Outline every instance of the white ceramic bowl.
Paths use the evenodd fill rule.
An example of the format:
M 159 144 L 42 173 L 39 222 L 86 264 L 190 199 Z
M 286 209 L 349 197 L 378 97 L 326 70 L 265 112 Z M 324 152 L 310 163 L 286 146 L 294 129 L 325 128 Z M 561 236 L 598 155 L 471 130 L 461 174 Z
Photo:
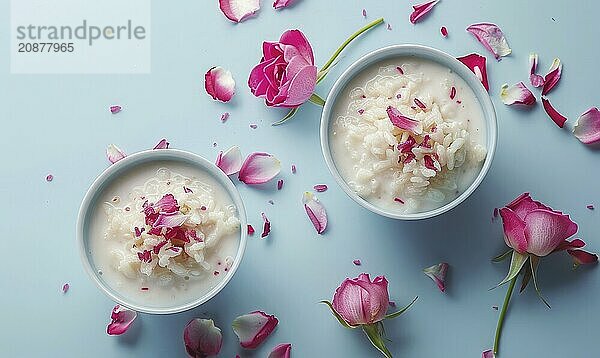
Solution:
M 328 95 L 322 114 L 320 130 L 321 145 L 324 158 L 329 169 L 337 182 L 351 199 L 367 209 L 380 215 L 396 219 L 407 220 L 416 220 L 430 218 L 444 213 L 452 209 L 461 203 L 474 192 L 486 175 L 491 165 L 495 152 L 497 140 L 497 123 L 495 110 L 489 95 L 477 77 L 463 64 L 452 56 L 442 51 L 422 45 L 405 44 L 390 46 L 376 50 L 364 56 L 351 65 L 336 81 Z M 333 160 L 329 142 L 330 128 L 334 107 L 338 97 L 353 78 L 371 65 L 378 62 L 397 57 L 410 57 L 427 59 L 438 63 L 452 70 L 463 79 L 474 92 L 481 106 L 485 119 L 487 136 L 486 140 L 487 156 L 478 175 L 470 186 L 460 195 L 450 202 L 441 207 L 431 210 L 417 213 L 403 214 L 383 209 L 367 201 L 354 192 L 342 178 Z
M 170 314 L 185 311 L 198 306 L 208 301 L 222 290 L 234 275 L 242 259 L 245 250 L 247 238 L 247 219 L 244 205 L 238 191 L 230 179 L 218 168 L 211 162 L 200 156 L 189 152 L 171 149 L 149 150 L 130 155 L 107 168 L 93 183 L 85 195 L 78 214 L 76 238 L 84 268 L 96 285 L 109 297 L 116 302 L 135 311 L 153 314 Z M 237 209 L 240 222 L 240 238 L 239 247 L 231 268 L 220 283 L 207 293 L 199 296 L 193 300 L 180 305 L 168 307 L 151 307 L 138 304 L 129 300 L 107 284 L 99 274 L 94 266 L 88 245 L 90 240 L 88 233 L 92 214 L 96 203 L 102 193 L 111 182 L 126 172 L 133 170 L 138 166 L 153 161 L 167 161 L 182 162 L 195 167 L 209 174 L 221 185 L 225 188 Z

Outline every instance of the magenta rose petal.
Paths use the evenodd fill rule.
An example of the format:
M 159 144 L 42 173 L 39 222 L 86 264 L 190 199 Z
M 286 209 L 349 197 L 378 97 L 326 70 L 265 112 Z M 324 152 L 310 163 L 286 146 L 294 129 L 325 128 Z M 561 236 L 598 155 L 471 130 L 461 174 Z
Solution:
M 440 0 L 434 0 L 436 1 L 425 2 L 427 3 L 418 4 L 413 6 L 413 11 L 410 15 L 409 19 L 411 23 L 415 24 L 418 22 L 430 12 L 439 1 Z
M 559 127 L 563 128 L 565 123 L 567 120 L 567 118 L 557 111 L 552 105 L 549 100 L 544 97 L 542 97 L 542 101 L 543 107 L 546 112 L 549 116 Z
M 292 346 L 288 343 L 283 343 L 285 344 L 280 344 L 274 347 L 273 349 L 270 353 L 268 357 L 269 358 L 290 358 L 291 354 L 291 350 Z
M 262 184 L 269 181 L 279 174 L 281 167 L 281 162 L 272 155 L 267 153 L 256 152 L 249 155 L 245 160 L 240 169 L 238 176 L 239 180 L 247 184 L 253 185 L 254 184 Z
M 273 4 L 274 9 L 279 9 L 284 8 L 288 6 L 292 5 L 295 0 L 275 0 Z
M 556 86 L 559 81 L 561 77 L 562 71 L 562 65 L 561 61 L 557 58 L 555 58 L 549 70 L 549 73 L 545 76 L 544 81 L 544 85 L 542 91 L 542 95 L 546 95 Z
M 324 192 L 328 190 L 328 186 L 324 184 L 318 184 L 313 186 L 313 189 L 318 192 Z
M 219 0 L 219 5 L 220 9 L 227 18 L 232 21 L 238 23 L 243 21 L 247 18 L 255 14 L 260 8 L 260 0 Z
M 444 38 L 448 37 L 448 31 L 446 27 L 444 26 L 443 25 L 440 29 L 440 32 Z
M 247 227 L 247 233 L 250 237 L 251 236 L 255 233 L 255 230 L 251 224 L 248 224 Z
M 152 223 L 153 228 L 173 228 L 177 227 L 182 226 L 189 217 L 190 216 L 179 213 L 169 213 L 163 214 L 161 213 L 153 224 Z
M 191 320 L 184 328 L 183 338 L 186 351 L 189 356 L 193 358 L 212 356 L 216 355 L 220 352 L 222 344 L 222 334 L 220 329 L 214 325 L 213 320 L 196 318 Z
M 225 151 L 226 152 L 220 151 L 216 160 L 215 165 L 223 171 L 227 175 L 231 175 L 235 174 L 239 172 L 242 166 L 242 157 L 240 149 L 238 146 L 234 146 Z
M 595 209 L 594 205 L 590 204 L 586 205 L 586 208 L 590 210 L 594 210 Z
M 69 283 L 65 283 L 62 287 L 62 291 L 63 293 L 67 293 L 70 288 L 70 287 Z
M 520 253 L 526 252 L 528 243 L 525 233 L 525 229 L 526 225 L 522 218 L 521 218 L 511 209 L 507 207 L 499 210 L 499 213 L 502 219 L 503 224 L 504 236 L 506 244 Z
M 418 134 L 422 133 L 423 130 L 421 122 L 407 117 L 401 114 L 399 110 L 389 105 L 386 111 L 388 116 L 388 117 L 394 126 L 398 127 L 398 128 Z
M 270 315 L 260 311 L 255 311 L 248 314 L 237 317 L 232 324 L 233 331 L 238 336 L 241 347 L 248 349 L 255 349 L 266 340 L 276 327 L 279 321 L 274 315 Z
M 168 149 L 170 144 L 167 140 L 163 138 L 157 143 L 153 149 L 155 150 L 162 149 Z
M 445 292 L 446 287 L 445 285 L 445 281 L 449 265 L 448 263 L 440 263 L 424 269 L 423 272 L 430 278 L 434 281 L 441 292 Z
M 116 114 L 122 111 L 122 106 L 118 105 L 113 105 L 109 107 L 109 109 L 112 114 Z
M 575 263 L 574 265 L 576 266 L 584 264 L 590 264 L 598 262 L 598 256 L 595 254 L 590 253 L 583 250 L 572 250 L 570 249 L 566 252 L 573 257 Z
M 106 153 L 108 161 L 113 164 L 126 157 L 126 154 L 119 148 L 115 145 L 114 144 L 110 144 L 107 148 Z
M 502 102 L 506 105 L 515 105 L 513 104 L 529 106 L 536 104 L 536 99 L 532 92 L 531 92 L 522 81 L 512 86 L 510 86 L 507 84 L 502 85 L 500 95 Z
M 263 219 L 263 230 L 261 234 L 261 238 L 265 238 L 266 237 L 270 234 L 271 228 L 271 224 L 265 213 L 263 212 L 261 215 Z
M 281 179 L 277 181 L 277 190 L 282 190 L 284 184 L 284 180 L 282 179 Z
M 494 55 L 498 61 L 501 57 L 507 56 L 512 52 L 505 37 L 501 29 L 496 24 L 490 23 L 478 23 L 469 26 L 466 30 L 472 34 L 488 51 Z
M 460 61 L 472 71 L 479 79 L 483 85 L 485 89 L 489 91 L 489 86 L 487 76 L 486 61 L 485 57 L 475 53 L 461 57 L 457 58 Z
M 233 97 L 235 93 L 235 81 L 230 71 L 229 71 L 217 66 L 210 69 L 205 75 L 205 90 L 214 100 L 218 100 L 222 102 L 229 102 Z
M 305 192 L 303 196 L 302 202 L 304 206 L 306 212 L 311 222 L 315 228 L 318 234 L 322 234 L 326 229 L 328 222 L 327 214 L 324 207 L 316 198 L 311 192 Z
M 47 182 L 49 182 L 53 181 L 54 177 L 52 174 L 48 174 L 45 179 L 46 179 Z
M 577 224 L 571 220 L 569 216 L 564 214 L 546 209 L 534 209 L 526 215 L 524 220 L 526 224 L 525 232 L 527 237 L 528 245 L 527 252 L 534 254 L 541 257 L 548 255 L 566 239 L 572 236 L 577 232 L 578 228 Z
M 587 144 L 592 144 L 600 141 L 600 111 L 595 107 L 589 109 L 580 116 L 577 120 L 575 125 L 573 129 L 573 133 L 582 143 Z
M 113 309 L 111 315 L 111 321 L 107 327 L 107 334 L 112 335 L 120 335 L 126 332 L 129 328 L 137 316 L 137 312 L 131 310 L 117 304 Z
M 359 259 L 355 259 L 354 261 L 353 259 L 353 264 L 357 266 L 360 266 L 361 264 L 361 260 Z
M 492 350 L 487 350 L 482 353 L 482 358 L 495 358 Z
M 538 55 L 535 53 L 531 53 L 529 57 L 530 71 L 530 81 L 533 86 L 537 88 L 543 86 L 545 81 L 543 76 L 540 75 L 536 73 L 538 61 Z

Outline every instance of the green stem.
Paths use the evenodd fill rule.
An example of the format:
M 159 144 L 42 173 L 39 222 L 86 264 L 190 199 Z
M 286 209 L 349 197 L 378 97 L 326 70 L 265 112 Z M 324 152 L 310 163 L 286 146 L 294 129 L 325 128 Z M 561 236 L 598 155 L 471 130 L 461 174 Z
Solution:
M 383 23 L 385 19 L 379 18 L 360 29 L 350 36 L 336 51 L 325 65 L 320 69 L 319 73 L 326 73 L 326 72 L 340 54 L 355 38 L 359 36 L 363 33 Z M 319 81 L 325 77 L 323 76 L 319 78 Z
M 313 93 L 309 99 L 309 101 L 316 105 L 323 107 L 325 104 L 325 100 L 315 93 Z
M 515 285 L 518 275 L 511 279 L 504 301 L 497 325 L 495 337 L 493 350 L 494 356 L 498 355 L 499 342 L 505 316 Z

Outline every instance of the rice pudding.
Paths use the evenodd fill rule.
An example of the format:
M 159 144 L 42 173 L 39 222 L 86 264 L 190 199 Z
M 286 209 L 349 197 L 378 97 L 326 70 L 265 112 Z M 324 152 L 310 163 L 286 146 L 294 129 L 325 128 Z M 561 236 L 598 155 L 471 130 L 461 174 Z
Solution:
M 464 80 L 450 69 L 433 61 L 411 57 L 398 57 L 372 64 L 347 83 L 333 107 L 332 120 L 329 130 L 329 144 L 333 160 L 338 171 L 349 187 L 365 200 L 385 210 L 402 214 L 418 213 L 438 208 L 452 201 L 471 185 L 481 170 L 486 154 L 486 126 L 483 111 L 477 97 Z
M 170 307 L 191 302 L 206 294 L 224 280 L 232 265 L 240 244 L 240 225 L 237 209 L 227 191 L 208 173 L 185 162 L 167 161 L 156 161 L 139 165 L 112 182 L 103 190 L 91 214 L 89 233 L 89 248 L 94 267 L 103 281 L 130 302 L 156 308 Z

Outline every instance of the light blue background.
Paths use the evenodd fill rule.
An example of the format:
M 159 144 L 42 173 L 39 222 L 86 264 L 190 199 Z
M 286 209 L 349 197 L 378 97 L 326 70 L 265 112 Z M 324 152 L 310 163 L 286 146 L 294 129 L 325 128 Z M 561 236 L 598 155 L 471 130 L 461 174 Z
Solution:
M 588 107 L 599 104 L 598 77 L 597 15 L 600 3 L 555 1 L 442 1 L 425 21 L 415 26 L 409 23 L 410 4 L 399 1 L 300 0 L 294 7 L 276 13 L 265 0 L 259 16 L 236 26 L 225 19 L 213 0 L 152 3 L 152 75 L 9 75 L 8 0 L 0 1 L 0 54 L 0 101 L 2 128 L 3 169 L 0 178 L 1 256 L 0 301 L 3 323 L 0 332 L 0 357 L 68 357 L 183 356 L 182 329 L 192 317 L 211 317 L 223 329 L 224 341 L 221 357 L 265 357 L 278 342 L 293 343 L 293 357 L 377 357 L 361 332 L 342 329 L 319 300 L 331 298 L 335 288 L 344 278 L 364 271 L 388 276 L 391 297 L 401 306 L 418 294 L 419 302 L 403 317 L 386 323 L 390 349 L 397 357 L 479 357 L 484 349 L 491 347 L 498 312 L 490 307 L 501 304 L 506 289 L 487 291 L 506 274 L 506 264 L 492 265 L 488 259 L 504 250 L 500 222 L 491 223 L 491 211 L 524 191 L 532 191 L 535 197 L 572 215 L 591 250 L 600 251 L 598 211 L 589 211 L 585 206 L 600 199 L 598 153 L 585 147 L 567 131 L 556 127 L 539 106 L 527 112 L 502 105 L 497 95 L 501 83 L 527 81 L 529 51 L 538 51 L 543 74 L 556 55 L 564 62 L 564 78 L 550 96 L 552 103 L 572 121 Z M 436 47 L 455 55 L 485 51 L 464 29 L 471 23 L 485 21 L 498 22 L 507 35 L 514 54 L 498 63 L 488 56 L 491 93 L 499 118 L 498 154 L 485 181 L 469 200 L 444 216 L 421 222 L 402 222 L 378 217 L 357 206 L 335 185 L 321 157 L 318 138 L 319 108 L 307 103 L 291 123 L 277 128 L 268 125 L 283 116 L 282 110 L 270 109 L 251 95 L 245 83 L 250 69 L 259 61 L 261 40 L 276 40 L 285 29 L 301 28 L 313 44 L 318 64 L 322 64 L 349 33 L 378 16 L 385 16 L 394 29 L 390 32 L 382 26 L 353 44 L 317 91 L 324 96 L 342 70 L 365 53 L 390 44 L 419 43 Z M 268 239 L 250 238 L 244 262 L 230 284 L 212 301 L 190 312 L 164 317 L 140 316 L 126 336 L 110 337 L 104 333 L 113 303 L 102 295 L 83 271 L 75 244 L 75 222 L 79 203 L 92 180 L 108 165 L 103 151 L 112 142 L 130 153 L 151 147 L 162 137 L 168 138 L 174 148 L 189 150 L 212 159 L 219 150 L 238 143 L 245 153 L 257 150 L 272 152 L 283 161 L 284 190 L 239 187 L 245 201 L 250 221 L 259 228 L 261 210 L 266 212 L 274 227 Z M 588 357 L 598 350 L 598 268 L 570 269 L 571 260 L 562 254 L 543 259 L 538 279 L 553 308 L 548 311 L 531 290 L 514 298 L 505 326 L 501 357 Z M 275 333 L 255 352 L 242 351 L 229 324 L 238 315 L 258 308 L 277 315 L 281 321 Z M 213 102 L 203 91 L 203 73 L 214 64 L 231 69 L 237 81 L 237 95 L 229 105 Z M 329 211 L 330 227 L 323 237 L 316 235 L 300 204 L 302 192 L 319 183 L 327 183 L 331 190 L 318 195 Z M 447 293 L 442 295 L 420 269 L 443 260 L 451 264 Z M 124 111 L 114 116 L 107 112 L 109 104 L 123 104 Z M 225 110 L 232 114 L 225 125 L 218 120 Z M 438 31 L 442 24 L 450 30 L 447 40 Z M 72 289 L 64 296 L 59 289 L 67 281 Z M 43 179 L 49 172 L 56 177 L 50 184 Z M 296 164 L 299 172 L 291 176 L 289 166 Z M 360 268 L 351 263 L 356 257 L 364 262 Z M 361 9 L 367 8 L 368 18 L 361 17 Z M 249 128 L 250 122 L 260 125 L 255 131 Z

